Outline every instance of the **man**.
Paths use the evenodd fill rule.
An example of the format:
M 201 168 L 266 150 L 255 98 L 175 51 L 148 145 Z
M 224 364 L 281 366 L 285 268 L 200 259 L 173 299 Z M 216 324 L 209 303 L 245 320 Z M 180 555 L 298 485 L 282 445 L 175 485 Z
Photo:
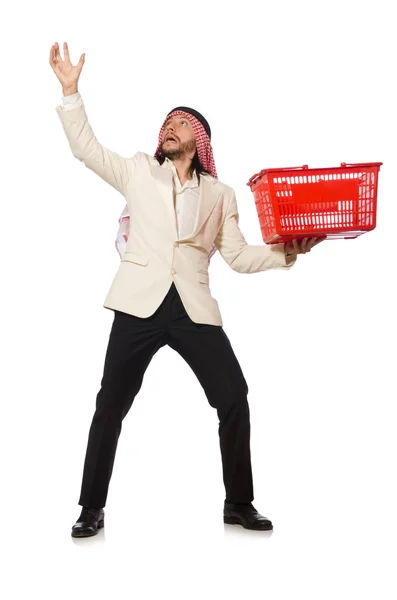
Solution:
M 217 249 L 230 267 L 239 273 L 254 273 L 269 269 L 289 269 L 296 262 L 297 254 L 307 252 L 319 241 L 314 238 L 288 244 L 249 246 L 238 226 L 239 217 L 234 190 L 217 179 L 210 140 L 211 132 L 208 122 L 199 112 L 188 107 L 178 107 L 169 112 L 160 130 L 157 149 L 154 156 L 138 151 L 132 158 L 125 158 L 101 145 L 96 138 L 88 120 L 83 101 L 77 89 L 77 83 L 84 61 L 84 54 L 76 67 L 71 64 L 66 42 L 62 61 L 57 42 L 50 50 L 50 63 L 63 87 L 63 106 L 57 106 L 57 111 L 74 156 L 122 194 L 128 204 L 121 217 L 117 246 L 121 256 L 121 261 L 103 306 L 115 312 L 106 355 L 103 375 L 89 434 L 79 505 L 83 507 L 79 518 L 72 529 L 72 536 L 93 536 L 104 524 L 104 509 L 122 422 L 141 386 L 144 374 L 154 354 L 167 344 L 183 357 L 195 373 L 211 406 L 217 410 L 224 485 L 226 494 L 223 511 L 224 522 L 257 530 L 272 529 L 272 523 L 252 506 L 253 488 L 250 451 L 250 426 L 247 384 L 223 326 L 218 304 L 210 293 L 208 267 L 210 257 Z

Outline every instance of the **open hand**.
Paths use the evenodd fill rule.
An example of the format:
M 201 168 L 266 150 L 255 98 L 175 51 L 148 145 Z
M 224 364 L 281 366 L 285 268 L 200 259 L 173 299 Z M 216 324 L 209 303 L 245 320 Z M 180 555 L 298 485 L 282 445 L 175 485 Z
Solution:
M 308 252 L 316 245 L 326 239 L 325 235 L 324 237 L 316 237 L 304 238 L 299 240 L 295 239 L 291 242 L 285 243 L 285 252 L 288 254 L 304 254 Z
M 63 89 L 71 88 L 77 84 L 81 71 L 85 61 L 85 53 L 82 54 L 79 61 L 76 66 L 71 64 L 68 47 L 66 42 L 63 43 L 64 60 L 62 60 L 58 43 L 57 42 L 51 47 L 50 52 L 49 63 L 53 69 L 58 79 L 62 85 Z

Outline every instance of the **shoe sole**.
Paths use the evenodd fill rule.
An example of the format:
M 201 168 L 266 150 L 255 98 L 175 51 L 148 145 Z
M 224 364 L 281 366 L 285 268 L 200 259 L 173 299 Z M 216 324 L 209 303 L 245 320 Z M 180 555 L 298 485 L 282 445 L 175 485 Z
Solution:
M 224 516 L 223 521 L 224 519 L 224 523 L 229 524 L 237 524 L 247 529 L 254 530 L 270 530 L 274 529 L 272 524 L 262 526 L 258 528 L 259 527 L 251 527 L 243 524 L 240 520 L 235 517 Z
M 97 530 L 96 530 L 92 532 L 76 532 L 72 531 L 71 536 L 74 537 L 91 537 L 97 534 L 99 529 L 103 528 L 104 526 L 104 521 L 103 519 L 98 522 Z

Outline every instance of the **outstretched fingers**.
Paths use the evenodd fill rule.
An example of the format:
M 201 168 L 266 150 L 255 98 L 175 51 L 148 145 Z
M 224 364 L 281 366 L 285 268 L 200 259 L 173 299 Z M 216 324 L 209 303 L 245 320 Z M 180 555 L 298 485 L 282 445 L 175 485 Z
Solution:
M 300 253 L 301 252 L 300 249 L 298 240 L 294 238 L 292 241 L 293 247 L 296 253 Z
M 80 73 L 84 64 L 85 58 L 85 53 L 83 53 L 80 58 L 78 64 L 77 62 L 77 67 Z
M 56 43 L 51 46 L 50 52 L 49 63 L 54 69 L 60 59 L 59 49 L 57 43 Z
M 55 62 L 63 60 L 62 59 L 60 54 L 60 50 L 59 47 L 58 42 L 55 42 L 54 48 L 55 48 L 54 56 L 55 60 Z
M 52 45 L 50 50 L 49 59 L 49 63 L 53 68 L 54 64 L 54 45 Z
M 65 60 L 66 61 L 70 63 L 70 57 L 67 42 L 64 42 L 63 45 L 64 54 Z

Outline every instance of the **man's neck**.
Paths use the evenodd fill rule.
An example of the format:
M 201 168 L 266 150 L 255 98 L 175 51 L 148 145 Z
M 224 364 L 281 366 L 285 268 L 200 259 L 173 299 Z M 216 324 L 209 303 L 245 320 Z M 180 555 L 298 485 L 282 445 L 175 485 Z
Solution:
M 193 175 L 192 170 L 191 163 L 191 159 L 184 159 L 182 160 L 178 160 L 172 161 L 175 167 L 180 181 L 182 186 L 184 185 L 187 180 L 191 180 Z

